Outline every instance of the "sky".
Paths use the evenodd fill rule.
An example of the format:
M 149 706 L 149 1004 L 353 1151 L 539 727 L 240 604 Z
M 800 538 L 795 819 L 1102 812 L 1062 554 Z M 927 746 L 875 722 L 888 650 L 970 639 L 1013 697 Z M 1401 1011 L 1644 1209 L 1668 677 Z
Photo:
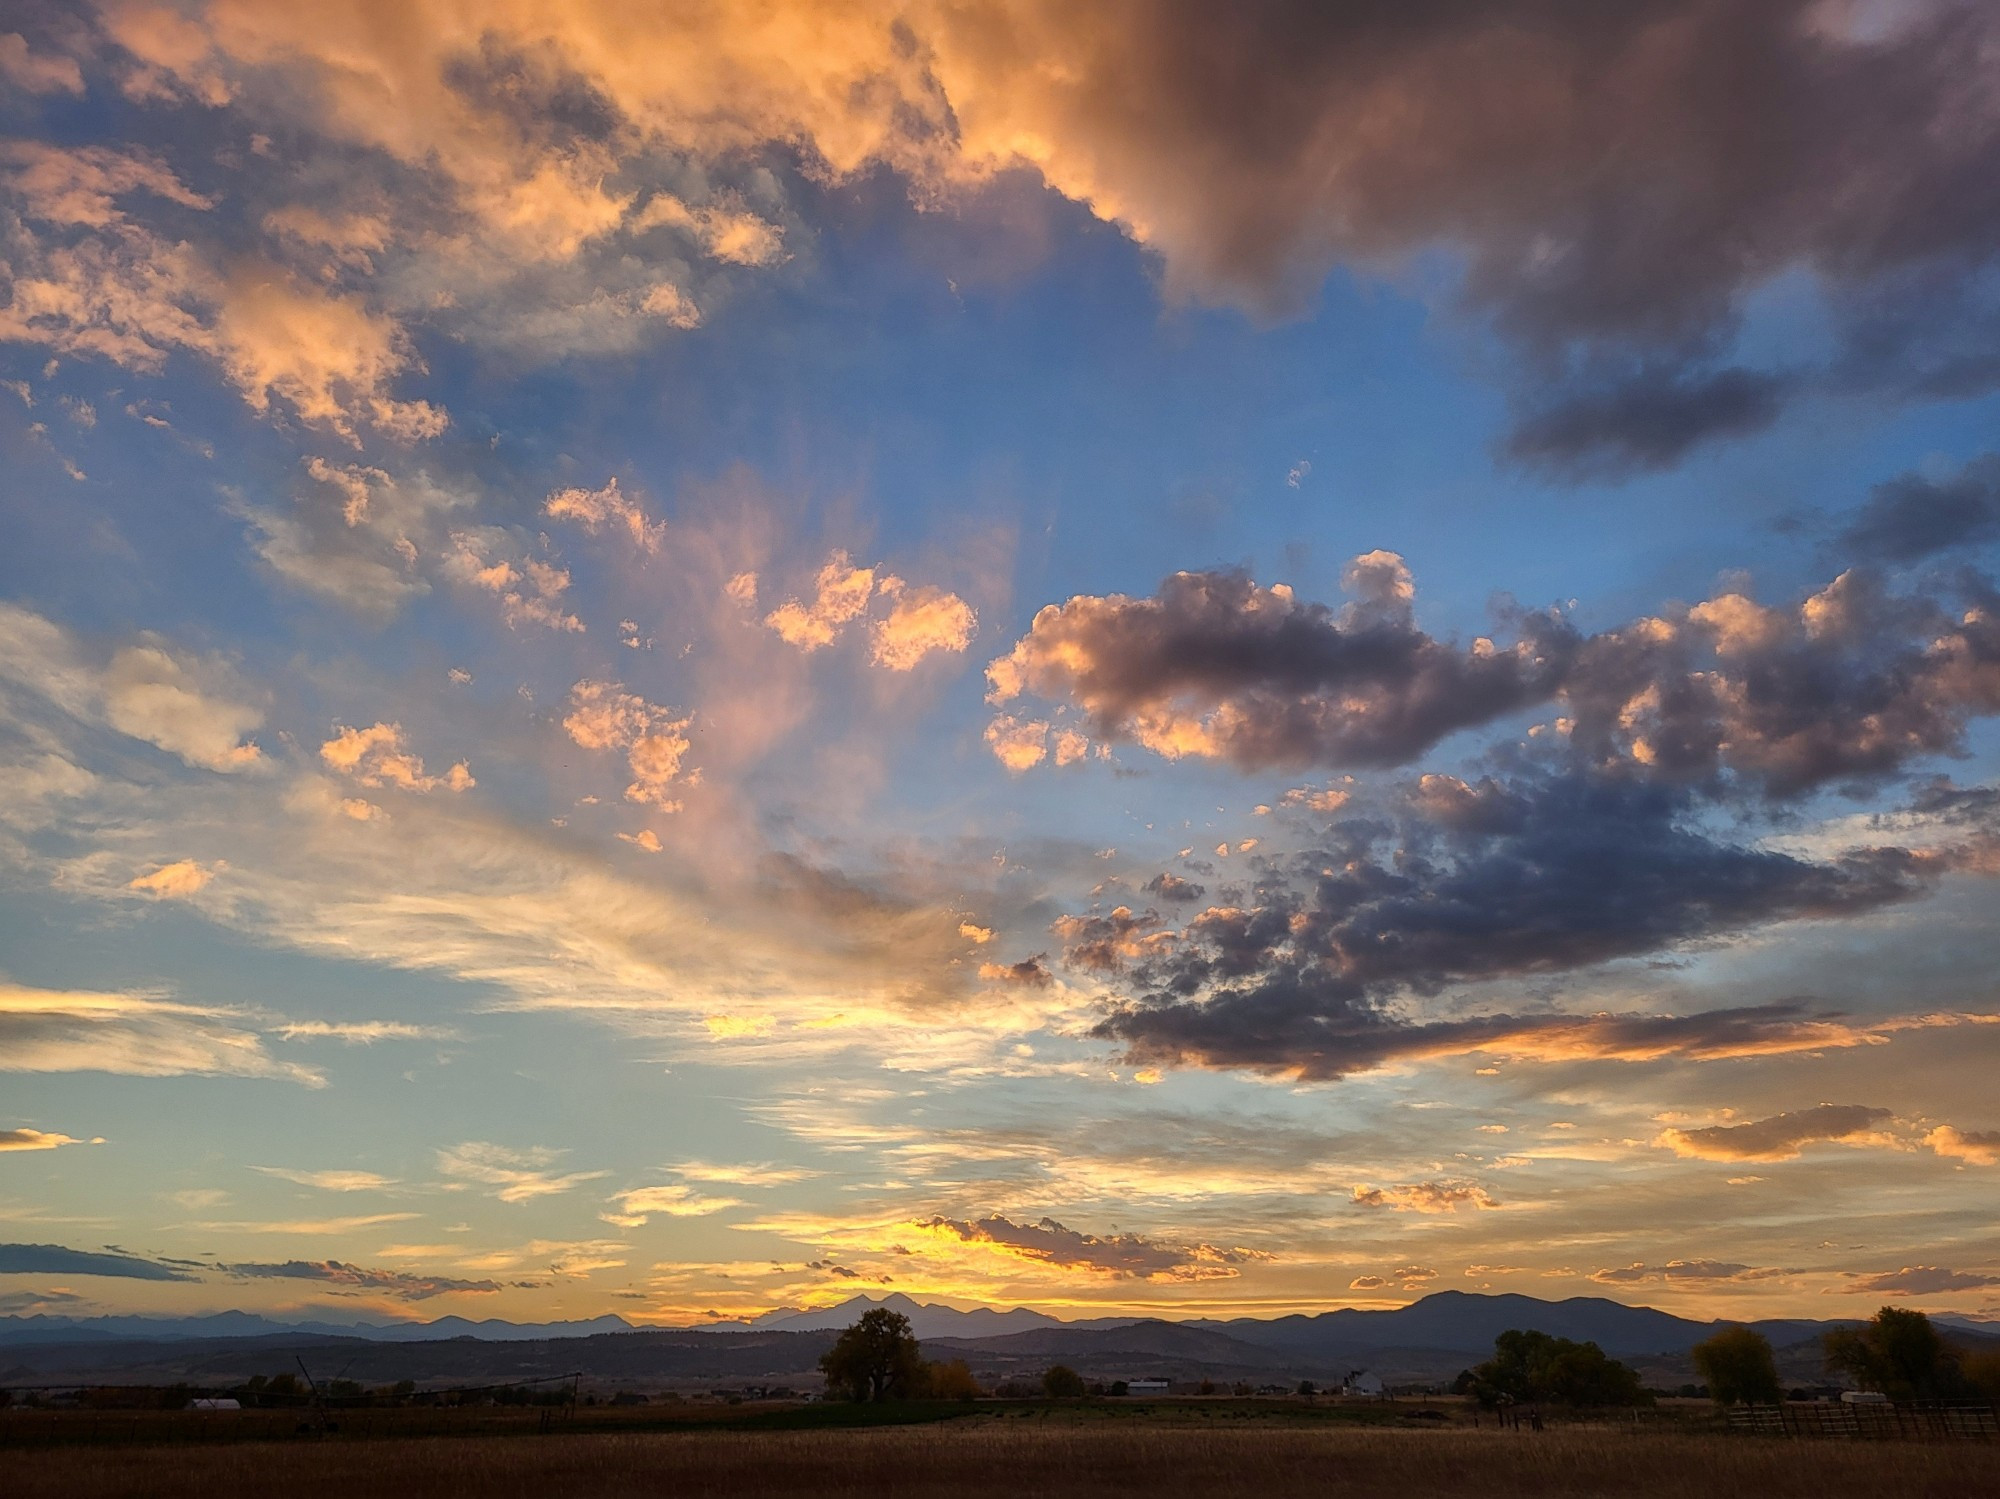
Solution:
M 1605 1296 L 1698 1316 L 1864 1316 L 1883 1303 L 2000 1316 L 2000 926 L 2000 11 L 1967 0 L 1060 4 L 1053 0 L 366 0 L 25 4 L 0 46 L 0 1314 L 581 1318 L 700 1324 L 868 1294 L 1181 1318 L 1397 1305 L 1438 1289 Z

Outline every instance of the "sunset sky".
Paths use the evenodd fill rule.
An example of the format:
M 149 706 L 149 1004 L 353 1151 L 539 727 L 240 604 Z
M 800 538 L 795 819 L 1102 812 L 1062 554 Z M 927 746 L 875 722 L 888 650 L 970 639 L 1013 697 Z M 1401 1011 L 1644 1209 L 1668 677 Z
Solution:
M 0 51 L 0 1312 L 726 1319 L 883 1291 L 1079 1314 L 1235 1315 L 1402 1303 L 1435 1289 L 1607 1295 L 1691 1315 L 1864 1316 L 1883 1302 L 2000 1316 L 2000 8 L 1970 0 L 1512 0 L 1414 5 L 1023 0 L 220 0 L 24 3 Z

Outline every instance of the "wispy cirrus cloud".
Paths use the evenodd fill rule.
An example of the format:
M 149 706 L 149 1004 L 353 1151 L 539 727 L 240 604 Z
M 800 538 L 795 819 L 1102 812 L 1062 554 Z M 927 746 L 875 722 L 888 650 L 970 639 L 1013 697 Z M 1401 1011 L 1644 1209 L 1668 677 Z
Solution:
M 608 1174 L 602 1170 L 558 1173 L 551 1169 L 568 1151 L 539 1146 L 515 1148 L 475 1141 L 436 1151 L 438 1172 L 457 1183 L 493 1188 L 493 1195 L 503 1203 L 520 1204 L 540 1197 L 559 1194 Z

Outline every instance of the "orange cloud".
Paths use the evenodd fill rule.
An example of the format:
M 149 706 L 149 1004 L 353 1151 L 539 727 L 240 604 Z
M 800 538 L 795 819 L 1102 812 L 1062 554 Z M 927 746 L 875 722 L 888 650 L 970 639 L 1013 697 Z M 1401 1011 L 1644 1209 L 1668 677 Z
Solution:
M 1931 1129 L 1924 1137 L 1924 1143 L 1940 1156 L 1980 1165 L 2000 1165 L 2000 1131 L 1963 1132 L 1948 1124 Z
M 586 749 L 623 749 L 633 778 L 624 793 L 627 800 L 669 812 L 680 810 L 681 802 L 670 793 L 674 786 L 692 781 L 682 775 L 682 764 L 692 744 L 685 734 L 691 720 L 624 690 L 620 682 L 584 679 L 572 688 L 569 713 L 562 722 L 573 742 Z
M 186 899 L 197 893 L 212 880 L 213 872 L 191 859 L 183 859 L 131 880 L 126 887 L 161 899 Z
M 320 746 L 320 757 L 331 768 L 369 787 L 389 786 L 412 792 L 427 792 L 442 788 L 458 793 L 477 785 L 465 761 L 455 762 L 443 776 L 426 775 L 423 759 L 405 750 L 401 725 L 379 722 L 367 728 L 338 727 L 335 736 Z

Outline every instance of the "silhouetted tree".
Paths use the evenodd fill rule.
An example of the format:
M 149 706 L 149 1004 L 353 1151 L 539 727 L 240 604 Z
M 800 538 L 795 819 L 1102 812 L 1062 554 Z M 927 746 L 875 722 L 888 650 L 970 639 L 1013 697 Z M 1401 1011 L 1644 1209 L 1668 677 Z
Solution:
M 838 1391 L 857 1401 L 886 1399 L 893 1395 L 906 1395 L 923 1372 L 920 1347 L 907 1318 L 883 1306 L 864 1312 L 857 1322 L 845 1330 L 818 1363 L 830 1390 Z
M 1692 1358 L 1714 1401 L 1720 1405 L 1778 1403 L 1783 1397 L 1770 1342 L 1755 1330 L 1737 1325 L 1725 1328 L 1692 1348 Z
M 1870 1321 L 1857 1329 L 1837 1329 L 1826 1334 L 1822 1341 L 1827 1369 L 1847 1376 L 1863 1389 L 1878 1391 L 1896 1400 L 1945 1398 L 1964 1392 L 1959 1350 L 1944 1339 L 1924 1313 L 1884 1305 Z
M 1472 1370 L 1474 1393 L 1482 1405 L 1547 1403 L 1580 1407 L 1627 1406 L 1643 1404 L 1650 1400 L 1634 1371 L 1605 1355 L 1595 1342 L 1577 1342 L 1536 1331 L 1508 1330 L 1495 1339 L 1495 1357 Z
M 1044 1374 L 1042 1381 L 1044 1393 L 1051 1398 L 1081 1398 L 1086 1392 L 1084 1381 L 1075 1370 L 1061 1364 L 1050 1367 Z

